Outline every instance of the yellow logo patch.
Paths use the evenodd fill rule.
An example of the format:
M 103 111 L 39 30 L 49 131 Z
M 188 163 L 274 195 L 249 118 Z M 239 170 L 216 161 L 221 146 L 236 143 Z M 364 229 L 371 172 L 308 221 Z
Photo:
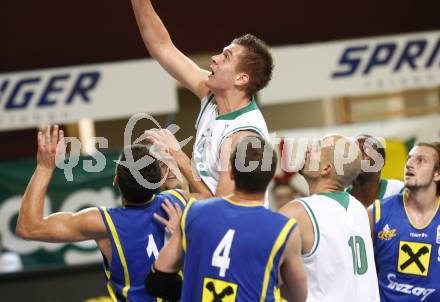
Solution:
M 384 230 L 379 232 L 378 234 L 378 238 L 381 240 L 389 240 L 396 236 L 396 229 L 391 229 L 389 230 Z
M 400 241 L 399 247 L 398 268 L 398 272 L 402 273 L 415 275 L 422 276 L 427 276 L 429 268 L 432 245 L 430 244 L 414 242 Z
M 204 278 L 204 281 L 202 295 L 202 302 L 235 302 L 237 293 L 238 285 L 234 283 L 224 281 L 210 278 Z

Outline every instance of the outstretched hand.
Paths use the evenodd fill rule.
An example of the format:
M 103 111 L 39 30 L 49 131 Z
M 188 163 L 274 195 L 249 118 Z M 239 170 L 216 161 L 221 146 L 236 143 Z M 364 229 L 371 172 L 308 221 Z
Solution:
M 58 125 L 54 125 L 53 128 L 49 125 L 43 130 L 39 130 L 37 140 L 38 141 L 37 162 L 37 166 L 48 169 L 54 171 L 56 164 L 56 159 L 60 157 L 64 159 L 65 150 L 64 141 L 63 143 L 64 135 L 63 130 L 59 130 Z
M 155 213 L 154 214 L 154 218 L 165 226 L 167 230 L 172 234 L 170 235 L 180 234 L 180 222 L 182 215 L 182 211 L 178 203 L 173 203 L 168 200 L 169 199 L 164 199 L 166 200 L 162 203 L 162 207 L 168 216 L 168 220 L 159 215 Z
M 174 135 L 167 129 L 151 129 L 144 132 L 147 137 L 148 142 L 149 141 L 160 149 L 170 153 L 181 150 L 181 147 L 178 141 Z
M 145 135 L 148 142 L 152 144 L 151 153 L 154 157 L 164 163 L 173 173 L 177 177 L 180 182 L 183 182 L 184 180 L 175 157 L 173 156 L 174 152 L 181 150 L 180 144 L 172 133 L 167 129 L 153 129 L 145 131 Z

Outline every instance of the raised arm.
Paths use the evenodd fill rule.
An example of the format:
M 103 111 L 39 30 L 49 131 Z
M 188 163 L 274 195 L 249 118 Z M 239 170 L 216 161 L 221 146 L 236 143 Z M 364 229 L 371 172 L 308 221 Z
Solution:
M 63 133 L 56 125 L 51 133 L 50 125 L 44 130 L 44 134 L 41 130 L 38 134 L 38 143 L 37 166 L 25 192 L 19 214 L 16 230 L 17 236 L 27 239 L 50 242 L 66 242 L 79 241 L 91 239 L 99 239 L 106 236 L 106 231 L 104 223 L 97 208 L 92 208 L 81 211 L 77 213 L 56 213 L 46 217 L 43 216 L 44 200 L 48 186 L 55 168 L 55 157 L 57 150 L 57 143 L 63 139 Z M 63 152 L 63 148 L 59 148 L 57 152 Z
M 185 87 L 190 90 L 201 99 L 208 94 L 208 89 L 204 83 L 210 72 L 202 69 L 175 47 L 166 28 L 155 11 L 150 0 L 131 0 L 135 16 L 143 41 L 151 56 L 156 59 L 165 70 Z
M 148 294 L 152 296 L 161 298 L 165 300 L 177 301 L 180 300 L 182 285 L 182 279 L 178 273 L 181 266 L 182 248 L 182 237 L 180 223 L 182 215 L 182 211 L 177 203 L 172 204 L 167 199 L 162 205 L 162 207 L 168 216 L 168 220 L 155 213 L 154 218 L 163 224 L 164 224 L 171 235 L 169 240 L 162 249 L 158 257 L 145 280 L 145 288 Z

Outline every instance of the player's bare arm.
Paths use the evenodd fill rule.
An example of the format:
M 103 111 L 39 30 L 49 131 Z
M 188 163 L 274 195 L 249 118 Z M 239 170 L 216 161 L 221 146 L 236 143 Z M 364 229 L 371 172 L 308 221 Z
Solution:
M 94 239 L 98 242 L 107 238 L 106 229 L 98 209 L 94 208 L 86 209 L 76 213 L 60 212 L 44 217 L 44 201 L 48 186 L 55 168 L 55 155 L 64 152 L 64 146 L 57 143 L 63 139 L 63 131 L 54 126 L 52 131 L 49 125 L 45 130 L 38 133 L 38 143 L 37 166 L 24 194 L 16 228 L 16 234 L 20 237 L 31 240 L 36 240 L 50 242 L 70 242 Z
M 288 301 L 299 302 L 305 301 L 307 297 L 307 275 L 302 261 L 301 254 L 302 247 L 301 246 L 301 233 L 299 227 L 297 227 L 290 236 L 286 244 L 286 247 L 283 253 L 281 262 L 280 273 L 282 282 L 281 289 L 281 296 Z
M 179 143 L 173 134 L 167 129 L 153 129 L 145 131 L 147 139 L 154 147 L 152 152 L 154 156 L 166 164 L 173 172 L 177 177 L 181 177 L 181 175 L 186 178 L 193 194 L 185 194 L 186 198 L 204 199 L 212 197 L 212 193 L 202 180 L 196 176 L 197 174 L 193 167 L 190 158 L 181 149 Z
M 301 204 L 295 200 L 288 203 L 279 210 L 279 212 L 289 218 L 295 218 L 301 231 L 301 238 L 302 254 L 308 254 L 312 249 L 315 238 L 315 234 L 314 234 L 312 222 L 309 216 L 304 208 L 302 204 Z
M 205 81 L 210 72 L 202 69 L 176 48 L 172 41 L 168 32 L 161 20 L 155 11 L 150 0 L 131 0 L 135 16 L 143 41 L 151 56 L 157 60 L 166 71 L 184 86 L 191 91 L 201 99 L 208 94 L 208 89 L 205 85 Z
M 182 247 L 182 237 L 180 223 L 182 215 L 182 211 L 177 203 L 173 204 L 166 199 L 162 206 L 162 207 L 168 216 L 168 220 L 156 214 L 154 216 L 156 220 L 165 225 L 171 234 L 171 236 L 169 240 L 162 249 L 158 257 L 145 280 L 145 289 L 150 295 L 167 300 L 175 301 L 180 300 L 182 287 L 182 279 L 179 275 L 178 272 L 181 267 Z
M 171 234 L 171 236 L 169 240 L 161 251 L 154 265 L 155 268 L 161 272 L 172 273 L 178 272 L 181 266 L 182 246 L 182 234 L 180 225 L 180 221 L 182 216 L 182 211 L 179 205 L 176 203 L 173 204 L 167 200 L 162 204 L 162 207 L 168 216 L 168 220 L 156 214 L 154 216 L 155 219 L 162 223 Z

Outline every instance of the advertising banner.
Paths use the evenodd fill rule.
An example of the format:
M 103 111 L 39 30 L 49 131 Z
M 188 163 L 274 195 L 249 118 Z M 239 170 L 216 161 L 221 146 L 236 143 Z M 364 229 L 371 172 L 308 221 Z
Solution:
M 0 74 L 0 131 L 37 127 L 43 124 L 51 124 L 58 123 L 63 124 L 75 122 L 83 118 L 91 118 L 95 120 L 107 120 L 115 118 L 123 118 L 139 112 L 145 112 L 151 114 L 171 113 L 177 111 L 177 87 L 175 82 L 160 66 L 156 61 L 144 59 L 122 62 L 80 66 Z
M 330 97 L 364 95 L 433 87 L 440 85 L 440 31 L 433 31 L 408 34 L 342 41 L 296 46 L 278 47 L 273 49 L 275 67 L 272 82 L 261 92 L 260 100 L 263 105 L 267 105 L 284 102 L 303 101 Z

